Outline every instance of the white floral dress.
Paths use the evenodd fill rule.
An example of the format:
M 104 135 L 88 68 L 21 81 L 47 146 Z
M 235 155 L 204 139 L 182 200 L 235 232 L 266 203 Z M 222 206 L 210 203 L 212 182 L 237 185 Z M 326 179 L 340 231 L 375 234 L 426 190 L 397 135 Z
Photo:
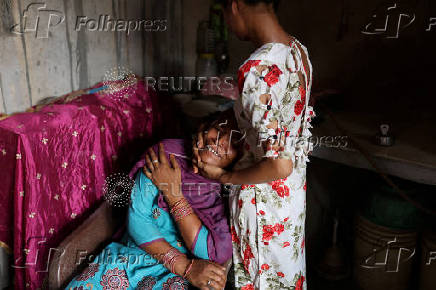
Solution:
M 291 159 L 293 163 L 293 173 L 286 178 L 265 184 L 234 186 L 230 199 L 234 265 L 235 273 L 235 285 L 237 289 L 288 289 L 299 290 L 306 289 L 306 269 L 304 244 L 306 196 L 306 164 L 311 147 L 310 136 L 310 122 L 314 114 L 312 107 L 308 106 L 312 79 L 312 67 L 308 57 L 307 49 L 294 38 L 288 46 L 280 43 L 268 43 L 257 49 L 239 69 L 239 83 L 242 97 L 235 104 L 235 114 L 241 132 L 246 133 L 243 156 L 234 169 L 240 169 L 250 167 L 266 156 Z M 281 146 L 272 148 L 265 145 L 267 139 L 279 141 Z

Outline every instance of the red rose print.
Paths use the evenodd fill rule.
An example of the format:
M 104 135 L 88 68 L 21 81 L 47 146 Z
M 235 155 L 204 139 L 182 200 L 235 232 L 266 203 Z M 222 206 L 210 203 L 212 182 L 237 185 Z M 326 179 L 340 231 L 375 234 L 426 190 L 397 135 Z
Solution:
M 304 236 L 301 244 L 301 252 L 303 253 L 305 245 L 305 239 Z
M 286 276 L 283 274 L 285 273 L 280 272 L 277 272 L 277 276 L 282 277 Z
M 295 105 L 294 111 L 297 116 L 300 115 L 304 108 L 304 103 L 303 103 L 299 100 L 298 99 Z
M 278 233 L 279 236 L 284 230 L 284 225 L 280 224 L 275 224 L 274 227 L 274 231 Z
M 241 290 L 254 290 L 254 288 L 253 284 L 248 284 L 242 287 L 241 286 Z
M 256 202 L 255 198 L 252 198 L 251 202 L 252 204 L 256 204 Z
M 261 267 L 262 270 L 267 270 L 271 267 L 267 264 L 263 264 Z
M 249 244 L 246 244 L 246 247 L 244 251 L 244 258 L 243 262 L 245 270 L 248 272 L 249 270 L 248 268 L 250 264 L 250 259 L 254 258 L 254 256 L 251 250 L 251 248 Z
M 287 222 L 289 219 L 289 217 L 288 217 L 284 219 L 284 222 Z
M 285 184 L 284 186 L 284 194 L 287 198 L 289 195 L 289 189 Z
M 265 212 L 262 210 L 261 210 L 258 212 L 262 215 L 265 215 Z
M 304 276 L 300 276 L 300 277 L 296 283 L 295 288 L 295 290 L 302 290 L 303 288 L 303 284 L 305 280 L 305 277 Z
M 290 246 L 290 242 L 284 242 L 283 247 L 284 248 Z
M 242 92 L 245 80 L 245 74 L 250 71 L 253 66 L 257 66 L 260 62 L 260 60 L 249 60 L 239 69 L 238 74 L 238 84 L 240 93 Z
M 274 234 L 274 230 L 273 226 L 269 225 L 264 225 L 263 228 L 263 241 L 270 241 L 272 238 Z
M 287 179 L 281 179 L 279 180 L 273 181 L 269 183 L 272 187 L 272 189 L 276 191 L 279 196 L 282 197 L 289 196 L 289 189 L 284 183 L 284 181 Z
M 306 192 L 307 188 L 307 183 L 305 183 L 303 188 Z
M 243 203 L 242 199 L 239 199 L 238 203 L 238 207 L 241 208 L 242 208 Z
M 279 78 L 282 73 L 283 75 L 283 72 L 275 65 L 273 65 L 269 67 L 269 71 L 265 77 L 264 76 L 264 81 L 269 85 L 267 86 L 271 87 L 279 81 Z
M 306 97 L 306 92 L 305 88 L 301 85 L 300 87 L 299 85 L 299 91 L 302 102 L 305 103 Z
M 300 115 L 303 110 L 305 106 L 306 100 L 306 92 L 303 86 L 300 86 L 299 89 L 301 100 L 298 100 L 295 105 L 294 111 L 297 116 Z
M 231 229 L 232 242 L 235 242 L 236 244 L 240 244 L 240 242 L 239 237 L 238 237 L 234 226 L 232 226 Z
M 264 245 L 269 245 L 269 242 L 264 242 Z

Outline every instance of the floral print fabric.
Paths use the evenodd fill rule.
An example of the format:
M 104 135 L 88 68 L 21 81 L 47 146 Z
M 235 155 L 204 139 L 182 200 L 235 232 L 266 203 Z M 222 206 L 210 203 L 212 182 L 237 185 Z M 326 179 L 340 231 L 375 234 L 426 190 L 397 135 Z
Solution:
M 312 107 L 308 106 L 311 86 L 312 69 L 306 48 L 295 39 L 289 46 L 279 43 L 267 43 L 254 52 L 246 62 L 241 66 L 238 74 L 241 97 L 235 104 L 235 113 L 240 130 L 246 134 L 243 156 L 237 164 L 236 169 L 248 168 L 266 157 L 284 158 L 293 160 L 293 173 L 286 178 L 263 184 L 234 186 L 230 199 L 231 213 L 231 226 L 235 272 L 235 285 L 237 289 L 290 289 L 301 290 L 306 289 L 306 271 L 304 243 L 306 180 L 306 164 L 311 147 L 310 138 L 310 122 L 314 114 Z M 280 147 L 268 146 L 267 140 L 280 143 Z

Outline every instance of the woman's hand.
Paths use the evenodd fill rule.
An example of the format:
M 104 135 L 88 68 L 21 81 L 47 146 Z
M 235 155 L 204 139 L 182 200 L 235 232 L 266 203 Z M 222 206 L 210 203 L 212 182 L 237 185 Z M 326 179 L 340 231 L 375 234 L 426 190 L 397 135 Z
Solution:
M 207 260 L 203 260 L 195 259 L 190 273 L 187 278 L 190 283 L 194 286 L 198 288 L 208 290 L 212 288 L 217 290 L 225 288 L 226 280 L 226 269 L 222 266 L 216 263 Z
M 193 156 L 192 161 L 194 172 L 195 173 L 199 173 L 199 169 L 197 165 L 197 162 L 200 160 L 199 153 L 200 148 L 204 148 L 203 136 L 204 124 L 201 124 L 197 132 L 197 133 L 196 137 L 194 137 L 192 142 L 193 150 Z
M 209 179 L 216 180 L 220 182 L 221 183 L 227 183 L 229 182 L 229 178 L 230 172 L 227 171 L 220 167 L 219 167 L 202 162 L 200 158 L 193 160 L 193 164 L 194 168 L 198 168 L 198 172 L 203 176 Z
M 171 153 L 170 158 L 170 163 L 165 155 L 164 146 L 160 142 L 159 147 L 159 160 L 152 148 L 149 148 L 149 152 L 146 156 L 146 166 L 144 166 L 143 170 L 145 174 L 164 194 L 166 196 L 170 195 L 175 196 L 181 196 L 181 171 L 178 163 L 175 158 Z

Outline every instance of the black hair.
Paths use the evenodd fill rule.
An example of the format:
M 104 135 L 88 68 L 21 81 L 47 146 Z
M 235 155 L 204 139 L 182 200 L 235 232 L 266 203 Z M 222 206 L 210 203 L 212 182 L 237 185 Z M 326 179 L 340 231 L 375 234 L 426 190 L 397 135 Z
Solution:
M 246 4 L 253 5 L 259 4 L 260 3 L 273 4 L 274 9 L 277 11 L 280 0 L 243 0 Z M 231 2 L 234 0 L 219 0 L 220 3 L 225 7 Z

